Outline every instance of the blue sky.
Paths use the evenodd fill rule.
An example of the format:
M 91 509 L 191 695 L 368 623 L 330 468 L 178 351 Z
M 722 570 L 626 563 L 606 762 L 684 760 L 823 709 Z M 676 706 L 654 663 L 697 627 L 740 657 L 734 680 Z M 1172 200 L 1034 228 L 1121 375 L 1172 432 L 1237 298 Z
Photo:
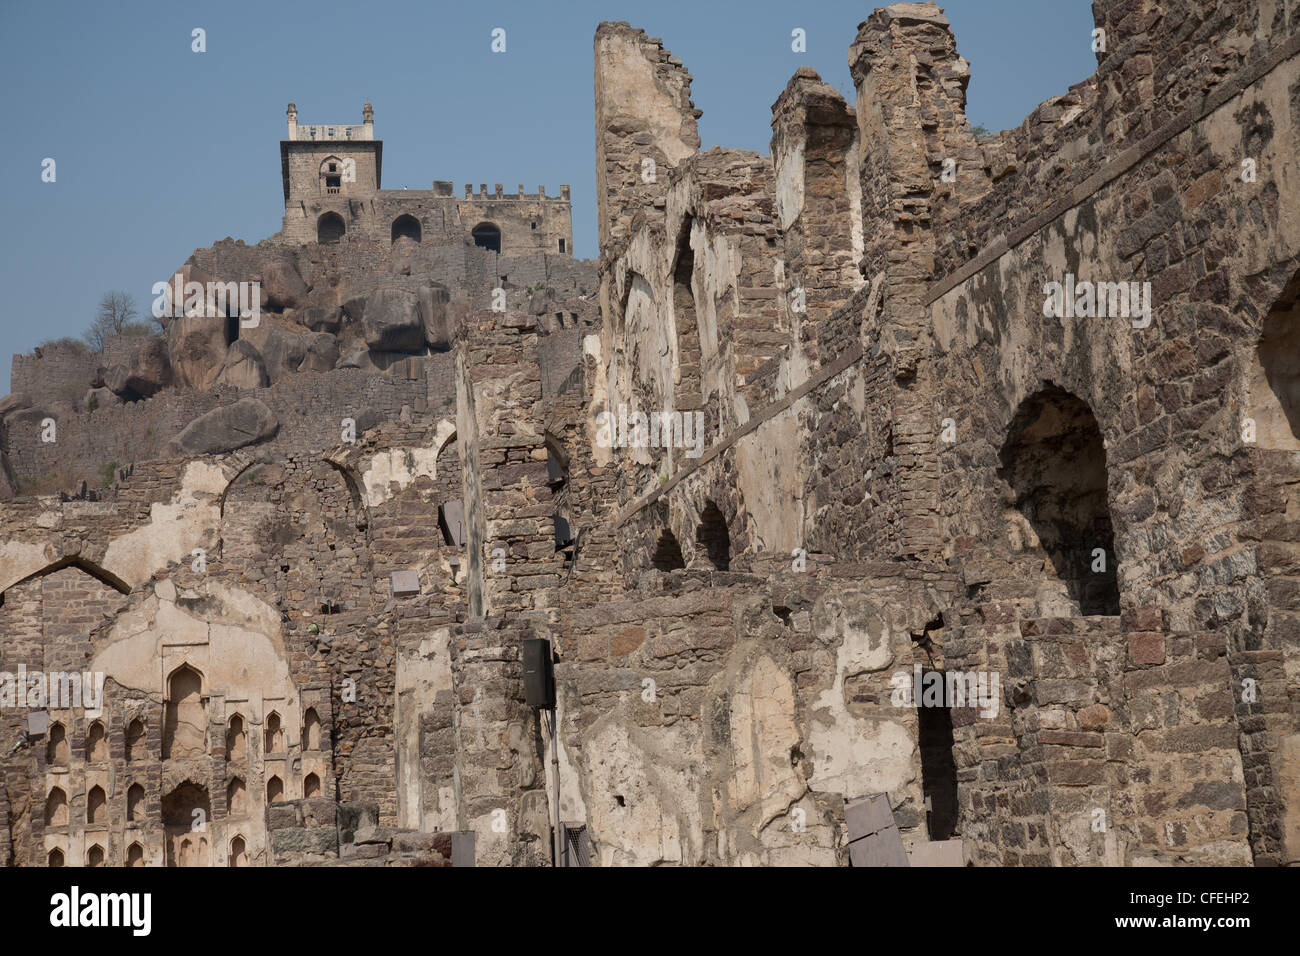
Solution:
M 51 338 L 80 335 L 104 290 L 125 289 L 147 310 L 152 284 L 169 276 L 194 250 L 229 235 L 253 243 L 278 231 L 283 210 L 277 142 L 285 135 L 285 106 L 294 100 L 303 124 L 360 123 L 362 102 L 374 103 L 376 132 L 384 141 L 384 187 L 430 188 L 433 179 L 527 187 L 571 185 L 578 256 L 596 256 L 592 41 L 599 20 L 625 20 L 657 37 L 691 69 L 704 149 L 719 145 L 768 152 L 770 107 L 798 65 L 810 65 L 852 98 L 846 53 L 860 23 L 878 3 L 821 0 L 817 3 L 585 0 L 550 3 L 289 0 L 107 3 L 0 0 L 0 99 L 7 133 L 0 163 L 0 396 L 9 391 L 9 356 Z M 972 71 L 967 114 L 991 130 L 1016 126 L 1035 105 L 1093 73 L 1090 3 L 1082 0 L 952 0 L 943 5 Z M 507 29 L 507 52 L 491 53 L 491 30 Z M 807 53 L 791 52 L 791 30 L 806 30 Z M 207 52 L 191 52 L 191 29 L 205 29 Z M 57 162 L 57 182 L 41 182 L 42 159 Z

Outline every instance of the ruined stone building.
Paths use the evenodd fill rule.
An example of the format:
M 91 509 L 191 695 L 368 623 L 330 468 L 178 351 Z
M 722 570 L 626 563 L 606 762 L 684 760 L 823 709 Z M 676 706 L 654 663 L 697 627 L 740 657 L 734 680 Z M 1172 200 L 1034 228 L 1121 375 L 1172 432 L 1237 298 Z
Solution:
M 963 110 L 969 73 L 946 19 L 934 4 L 902 3 L 874 11 L 846 41 L 856 101 L 800 68 L 773 102 L 771 154 L 700 147 L 689 72 L 659 41 L 623 23 L 601 23 L 594 44 L 600 261 L 572 259 L 567 197 L 394 196 L 379 189 L 379 144 L 365 127 L 296 127 L 284 143 L 285 231 L 256 247 L 228 240 L 195 252 L 182 270 L 188 280 L 260 283 L 261 324 L 187 313 L 152 340 L 117 341 L 89 359 L 55 349 L 14 359 L 14 394 L 0 403 L 0 670 L 103 672 L 102 710 L 48 708 L 48 729 L 28 732 L 28 711 L 0 707 L 0 859 L 14 865 L 399 865 L 406 864 L 551 865 L 556 821 L 564 864 L 1261 865 L 1300 861 L 1300 393 L 1295 315 L 1300 296 L 1300 21 L 1285 4 L 1097 1 L 1098 71 L 1001 134 L 975 136 Z M 557 724 L 526 701 L 522 647 L 543 637 L 553 651 Z M 357 180 L 333 187 L 328 163 L 352 159 Z M 474 240 L 482 220 L 501 225 L 499 251 Z M 970 695 L 916 694 L 935 677 Z
M 476 196 L 466 183 L 463 197 L 455 198 L 451 181 L 434 181 L 432 190 L 382 189 L 382 141 L 374 139 L 373 107 L 365 103 L 363 125 L 299 126 L 295 104 L 288 105 L 288 138 L 280 143 L 285 210 L 283 228 L 277 237 L 295 243 L 331 243 L 351 234 L 382 240 L 409 238 L 418 244 L 443 245 L 470 237 L 477 246 L 508 255 L 548 252 L 572 256 L 570 187 L 563 185 L 559 196 L 547 198 L 544 185 L 536 194 L 526 194 L 521 184 L 515 194 L 505 194 L 500 183 L 491 195 L 482 183 Z

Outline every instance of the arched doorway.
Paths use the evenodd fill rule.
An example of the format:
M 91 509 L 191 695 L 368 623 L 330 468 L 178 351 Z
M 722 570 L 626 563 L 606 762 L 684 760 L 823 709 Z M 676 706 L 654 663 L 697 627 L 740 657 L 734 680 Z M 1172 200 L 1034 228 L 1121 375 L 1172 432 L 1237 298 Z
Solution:
M 501 252 L 501 232 L 498 226 L 489 222 L 483 222 L 474 227 L 472 231 L 472 237 L 475 245 L 497 253 Z
M 1043 566 L 1059 585 L 1057 598 L 1045 597 L 1068 615 L 1119 615 L 1120 609 L 1113 530 L 1108 502 L 1106 453 L 1101 432 L 1090 407 L 1078 397 L 1050 383 L 1023 401 L 1013 418 L 1000 457 L 999 477 L 1011 485 L 1015 514 L 1010 516 L 1013 548 L 1027 554 L 1038 553 L 1045 558 Z
M 728 572 L 731 545 L 728 527 L 725 516 L 715 503 L 709 500 L 701 514 L 699 526 L 697 530 L 697 543 L 704 549 L 709 561 L 715 569 Z
M 166 854 L 165 865 L 181 867 L 202 866 L 209 865 L 208 821 L 212 818 L 207 788 L 186 780 L 164 797 L 162 803 L 162 815 L 166 838 Z
M 345 235 L 346 227 L 343 219 L 339 214 L 332 212 L 327 212 L 319 217 L 317 230 L 318 234 L 318 242 L 324 244 L 337 242 Z
M 395 243 L 400 238 L 409 238 L 418 244 L 421 240 L 422 231 L 420 223 L 413 215 L 403 214 L 393 221 L 391 229 L 391 242 Z
M 206 751 L 206 707 L 202 698 L 202 680 L 198 672 L 186 664 L 172 673 L 168 683 L 168 697 L 165 713 L 163 744 L 163 759 L 172 759 L 203 756 Z

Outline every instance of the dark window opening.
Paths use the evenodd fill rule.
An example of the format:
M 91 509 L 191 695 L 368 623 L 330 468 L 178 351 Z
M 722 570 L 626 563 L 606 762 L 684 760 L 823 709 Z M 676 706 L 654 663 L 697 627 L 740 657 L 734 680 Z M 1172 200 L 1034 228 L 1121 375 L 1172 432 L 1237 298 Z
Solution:
M 1016 509 L 1025 527 L 1021 531 L 1025 551 L 1033 551 L 1033 538 L 1063 587 L 1064 595 L 1082 615 L 1118 615 L 1120 609 L 1113 530 L 1108 504 L 1106 453 L 1100 429 L 1087 403 L 1052 384 L 1025 400 L 1011 422 L 1008 439 L 1001 450 L 999 476 L 1013 488 Z
M 438 526 L 443 539 L 444 546 L 455 546 L 454 538 L 447 519 L 444 505 L 440 505 L 438 509 Z
M 917 711 L 919 723 L 918 738 L 921 762 L 923 795 L 927 805 L 927 823 L 930 839 L 937 841 L 951 839 L 956 832 L 958 811 L 956 766 L 953 754 L 953 735 L 951 713 L 947 706 L 920 706 L 918 701 Z
M 560 238 L 558 241 L 559 252 L 564 253 L 566 250 L 566 241 L 564 238 Z
M 342 609 L 342 605 L 338 602 L 323 602 L 320 606 L 320 613 L 324 615 L 331 615 L 340 613 Z
M 537 226 L 536 222 L 532 222 L 531 224 L 531 228 L 532 230 L 536 230 Z
M 558 551 L 563 550 L 572 543 L 572 533 L 567 517 L 557 512 L 553 517 L 555 550 Z
M 474 227 L 472 231 L 472 237 L 475 245 L 497 253 L 501 252 L 501 231 L 495 224 L 484 222 Z
M 664 529 L 659 536 L 652 559 L 652 564 L 655 569 L 663 572 L 667 572 L 684 569 L 686 565 L 678 540 L 670 530 Z
M 337 190 L 341 189 L 341 177 L 338 175 L 326 175 L 326 184 L 327 190 Z
M 337 171 L 335 163 L 330 163 L 328 167 L 328 172 L 333 173 Z
M 728 527 L 724 515 L 714 502 L 707 500 L 697 532 L 697 543 L 704 548 L 710 562 L 716 570 L 728 571 L 731 546 Z
M 239 339 L 240 322 L 237 314 L 232 316 L 227 316 L 225 321 L 226 327 L 226 339 L 228 345 Z
M 395 242 L 400 238 L 408 238 L 413 240 L 418 244 L 421 240 L 421 224 L 415 217 L 408 214 L 404 214 L 395 219 L 391 228 L 391 242 Z
M 327 212 L 318 219 L 318 242 L 323 244 L 337 242 L 344 236 L 346 229 L 344 221 L 339 214 L 332 212 Z

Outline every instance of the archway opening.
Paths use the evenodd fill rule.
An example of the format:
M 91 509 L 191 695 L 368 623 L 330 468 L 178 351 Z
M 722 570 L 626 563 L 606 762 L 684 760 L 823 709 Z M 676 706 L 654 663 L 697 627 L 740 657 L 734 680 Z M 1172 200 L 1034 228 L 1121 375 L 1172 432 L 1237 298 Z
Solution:
M 709 561 L 715 569 L 728 572 L 731 544 L 727 523 L 724 515 L 714 502 L 709 499 L 701 515 L 700 522 L 697 532 L 697 543 L 704 549 Z
M 142 784 L 136 783 L 130 786 L 127 793 L 127 822 L 138 822 L 143 820 L 145 792 Z
M 64 766 L 68 764 L 69 755 L 65 728 L 60 722 L 50 724 L 47 737 L 46 758 L 47 765 L 54 766 Z
M 91 724 L 87 736 L 85 751 L 86 760 L 90 762 L 106 762 L 109 756 L 107 740 L 103 724 L 97 721 Z
M 246 737 L 242 715 L 234 714 L 229 721 L 226 736 L 226 752 L 228 761 L 236 761 L 243 760 L 246 755 Z
M 284 751 L 284 739 L 280 716 L 274 711 L 267 716 L 264 732 L 264 752 L 268 754 L 280 753 Z
M 145 730 L 145 726 L 142 720 L 136 718 L 128 725 L 125 741 L 127 762 L 137 762 L 145 760 L 147 755 L 147 746 Z
M 106 795 L 102 787 L 95 785 L 89 791 L 87 797 L 86 821 L 88 825 L 100 825 L 107 822 Z
M 202 698 L 202 678 L 190 665 L 184 665 L 173 672 L 168 683 L 168 699 L 165 712 L 163 747 L 163 760 L 203 756 L 206 751 L 206 706 Z
M 304 716 L 304 749 L 311 751 L 319 751 L 321 747 L 320 719 L 315 708 L 308 708 Z
M 68 821 L 68 811 L 66 794 L 62 788 L 55 787 L 50 792 L 47 798 L 45 808 L 45 826 L 66 826 Z
M 1120 609 L 1113 530 L 1108 503 L 1106 454 L 1102 434 L 1089 406 L 1079 398 L 1051 384 L 1023 401 L 1011 422 L 1007 439 L 1001 451 L 999 475 L 1012 489 L 1015 514 L 1008 516 L 1013 550 L 1043 556 L 1043 568 L 1052 575 L 1060 592 L 1052 599 L 1067 615 L 1118 615 Z
M 339 214 L 332 212 L 326 212 L 319 217 L 317 226 L 318 242 L 322 244 L 335 243 L 342 239 L 346 232 L 346 227 L 343 219 Z
M 162 802 L 162 815 L 166 837 L 165 856 L 165 865 L 176 867 L 191 867 L 209 865 L 207 827 L 211 817 L 210 803 L 207 788 L 186 780 L 165 796 Z
M 412 239 L 417 245 L 421 240 L 422 229 L 419 220 L 408 214 L 403 214 L 394 220 L 391 227 L 391 242 L 395 243 L 400 238 Z
M 684 569 L 686 564 L 680 545 L 675 535 L 669 530 L 664 528 L 659 537 L 652 558 L 652 564 L 655 569 L 663 572 L 667 572 Z
M 474 227 L 471 234 L 475 245 L 497 253 L 501 252 L 501 229 L 491 222 L 483 222 Z

